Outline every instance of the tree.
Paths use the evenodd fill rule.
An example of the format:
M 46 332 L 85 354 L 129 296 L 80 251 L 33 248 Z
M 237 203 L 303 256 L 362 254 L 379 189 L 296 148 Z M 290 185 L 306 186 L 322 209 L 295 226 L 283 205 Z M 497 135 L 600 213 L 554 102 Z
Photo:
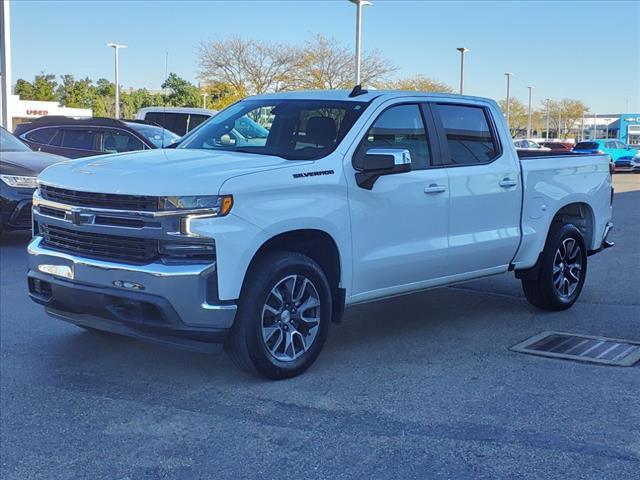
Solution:
M 42 73 L 40 75 L 36 75 L 33 85 L 34 87 L 33 100 L 46 101 L 56 101 L 56 93 L 57 83 L 55 79 L 55 75 Z
M 354 62 L 353 55 L 350 49 L 334 40 L 326 37 L 321 34 L 317 35 L 306 42 L 301 52 L 299 60 L 295 66 L 292 87 L 303 89 L 351 89 L 354 85 Z M 390 74 L 396 71 L 396 67 L 387 59 L 383 58 L 377 51 L 365 53 L 362 59 L 361 78 L 361 84 L 374 86 L 385 82 Z
M 69 107 L 82 108 L 92 108 L 96 100 L 96 90 L 92 81 L 88 77 L 84 79 L 76 81 L 72 75 L 61 75 L 62 83 L 57 87 L 56 96 L 61 105 Z
M 207 107 L 210 108 L 220 110 L 242 98 L 242 97 L 234 87 L 227 83 L 216 81 L 202 86 L 203 93 L 208 94 Z
M 524 105 L 521 101 L 514 97 L 511 97 L 509 103 L 510 108 L 509 115 L 509 126 L 512 137 L 526 130 L 528 121 L 528 107 Z M 500 100 L 499 105 L 503 113 L 506 115 L 506 108 L 507 104 L 506 100 Z
M 549 100 L 542 103 L 541 114 L 544 118 L 546 123 L 547 109 L 549 112 L 549 119 L 550 129 L 555 131 L 555 137 L 565 139 L 570 135 L 572 131 L 575 131 L 583 116 L 588 111 L 588 107 L 581 101 L 573 99 L 564 99 L 560 101 Z
M 380 84 L 379 88 L 398 90 L 420 91 L 429 92 L 437 92 L 450 93 L 454 90 L 449 86 L 443 83 L 420 74 L 414 76 L 391 81 Z
M 288 83 L 291 77 L 290 73 L 299 58 L 299 52 L 292 47 L 282 44 L 263 42 L 232 36 L 224 40 L 217 40 L 200 43 L 199 77 L 206 83 L 220 82 L 230 84 L 237 95 L 243 97 L 247 95 L 282 90 Z
M 174 73 L 170 73 L 168 77 L 161 86 L 161 88 L 170 90 L 167 96 L 167 103 L 172 106 L 191 107 L 197 107 L 201 106 L 200 94 L 197 87 Z
M 34 100 L 34 94 L 35 96 L 34 88 L 33 84 L 23 79 L 17 79 L 14 89 L 15 94 L 19 96 L 20 99 L 25 100 Z

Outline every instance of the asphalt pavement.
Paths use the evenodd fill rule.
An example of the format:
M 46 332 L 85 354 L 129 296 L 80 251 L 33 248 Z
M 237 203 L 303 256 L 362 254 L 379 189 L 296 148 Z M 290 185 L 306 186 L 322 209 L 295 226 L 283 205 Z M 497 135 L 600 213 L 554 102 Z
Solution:
M 616 195 L 614 214 L 616 247 L 590 258 L 587 282 L 580 300 L 570 311 L 552 313 L 537 311 L 525 301 L 518 282 L 509 274 L 361 306 L 349 310 L 342 325 L 333 325 L 325 349 L 314 366 L 300 377 L 278 383 L 257 379 L 238 372 L 224 354 L 205 355 L 161 347 L 107 334 L 91 333 L 47 316 L 26 297 L 26 233 L 5 234 L 0 251 L 0 350 L 1 478 L 6 479 L 121 479 L 327 478 L 572 479 L 640 479 L 640 367 L 597 366 L 514 353 L 508 348 L 541 331 L 554 330 L 640 340 L 640 175 L 616 176 L 624 192 Z

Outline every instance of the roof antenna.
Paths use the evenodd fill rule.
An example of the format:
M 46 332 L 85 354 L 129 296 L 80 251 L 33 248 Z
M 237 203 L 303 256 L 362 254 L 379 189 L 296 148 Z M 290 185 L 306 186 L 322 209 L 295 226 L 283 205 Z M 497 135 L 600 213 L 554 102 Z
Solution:
M 368 93 L 368 90 L 362 88 L 361 84 L 357 84 L 352 90 L 348 96 L 351 98 L 366 94 Z

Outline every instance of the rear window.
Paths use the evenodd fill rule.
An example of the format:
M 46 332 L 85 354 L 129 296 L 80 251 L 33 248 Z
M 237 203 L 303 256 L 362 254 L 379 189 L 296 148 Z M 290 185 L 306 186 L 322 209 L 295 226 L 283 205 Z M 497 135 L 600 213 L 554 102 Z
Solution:
M 599 148 L 599 146 L 597 142 L 578 142 L 574 148 L 576 150 L 595 150 Z
M 150 121 L 175 133 L 181 137 L 187 133 L 188 114 L 184 113 L 160 112 L 150 112 L 145 115 L 145 120 Z

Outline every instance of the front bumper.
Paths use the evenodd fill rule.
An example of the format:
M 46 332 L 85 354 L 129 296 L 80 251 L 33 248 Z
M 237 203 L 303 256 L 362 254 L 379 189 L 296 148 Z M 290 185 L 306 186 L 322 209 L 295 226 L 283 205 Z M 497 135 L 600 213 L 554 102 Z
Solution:
M 31 228 L 31 214 L 33 189 L 14 188 L 6 185 L 0 182 L 0 230 L 10 230 L 27 229 Z
M 196 264 L 166 265 L 158 262 L 145 265 L 134 265 L 84 258 L 48 249 L 41 246 L 42 237 L 36 236 L 28 246 L 28 273 L 29 293 L 32 300 L 45 306 L 47 313 L 76 324 L 163 343 L 178 344 L 185 347 L 199 349 L 206 348 L 206 344 L 223 342 L 234 320 L 237 307 L 234 303 L 215 301 L 217 294 L 216 264 Z
M 615 172 L 636 172 L 640 171 L 640 162 L 633 159 L 627 158 L 623 158 L 625 159 L 620 159 L 615 162 Z

